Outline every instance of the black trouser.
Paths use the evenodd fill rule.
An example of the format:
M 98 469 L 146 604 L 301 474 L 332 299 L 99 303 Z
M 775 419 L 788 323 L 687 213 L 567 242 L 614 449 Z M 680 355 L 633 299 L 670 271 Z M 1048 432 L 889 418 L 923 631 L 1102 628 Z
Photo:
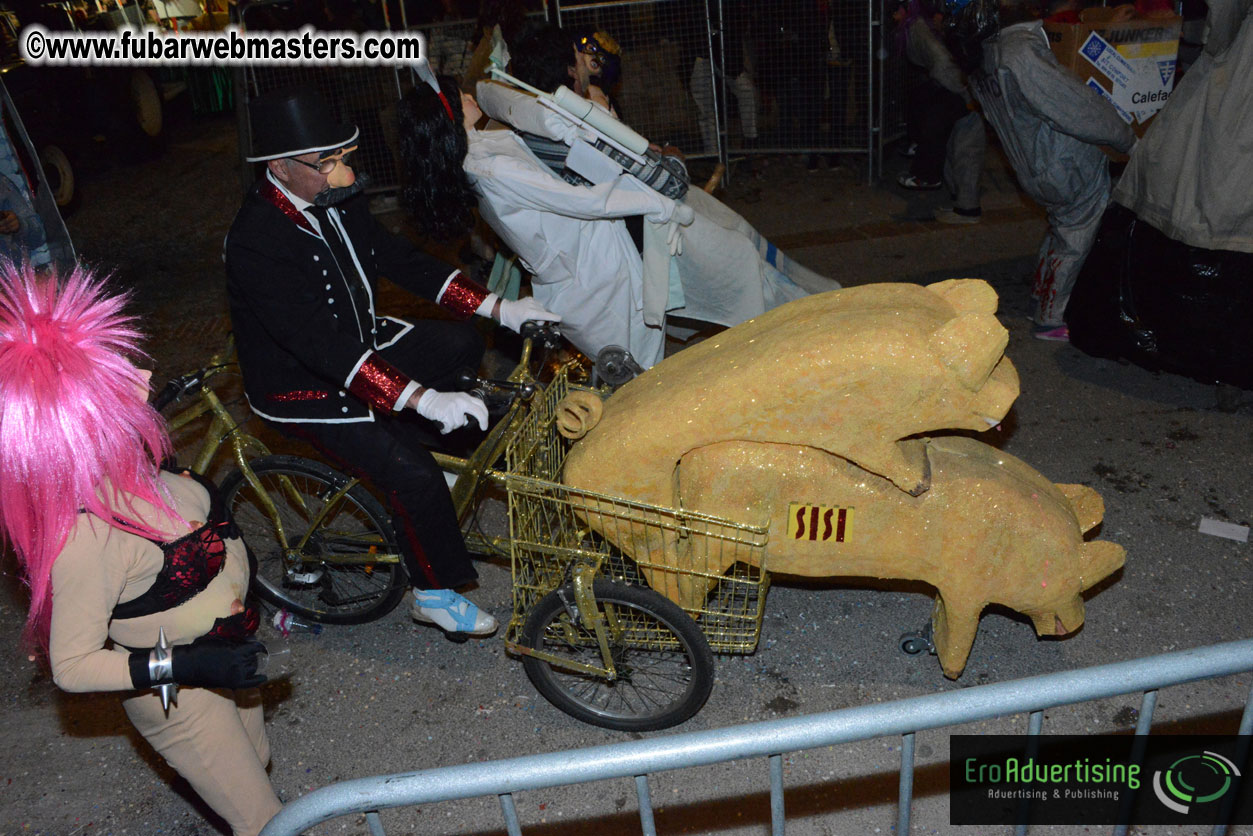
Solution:
M 478 578 L 466 549 L 444 476 L 425 444 L 438 434 L 436 425 L 408 409 L 396 416 L 376 410 L 374 422 L 278 424 L 279 429 L 310 441 L 338 466 L 355 475 L 366 476 L 386 497 L 392 513 L 392 520 L 412 586 L 422 589 L 459 587 Z M 385 358 L 426 387 L 444 391 L 454 390 L 457 372 L 464 367 L 477 371 L 484 352 L 483 340 L 469 323 L 421 321 L 399 345 L 380 351 Z
M 948 142 L 954 124 L 968 112 L 965 100 L 960 96 L 929 80 L 915 88 L 913 103 L 914 122 L 918 147 L 909 171 L 917 178 L 927 182 L 939 182 L 942 178 Z

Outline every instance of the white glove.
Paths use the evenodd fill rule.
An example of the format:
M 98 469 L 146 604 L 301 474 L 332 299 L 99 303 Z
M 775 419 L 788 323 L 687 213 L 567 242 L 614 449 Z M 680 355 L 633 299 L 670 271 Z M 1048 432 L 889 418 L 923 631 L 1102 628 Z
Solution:
M 680 256 L 683 251 L 683 238 L 680 225 L 672 220 L 667 225 L 667 243 L 670 256 L 675 257 Z
M 502 325 L 516 332 L 520 333 L 522 326 L 525 322 L 533 320 L 555 322 L 560 322 L 562 317 L 558 314 L 549 311 L 532 297 L 524 297 L 513 301 L 500 299 L 499 320 Z
M 681 226 L 688 226 L 692 224 L 695 218 L 695 213 L 691 206 L 683 203 L 677 203 L 671 217 L 671 221 Z
M 426 389 L 413 407 L 421 415 L 441 425 L 441 433 L 446 434 L 469 423 L 470 419 L 474 419 L 482 430 L 487 430 L 488 414 L 487 407 L 481 399 L 465 392 L 441 392 L 430 389 Z

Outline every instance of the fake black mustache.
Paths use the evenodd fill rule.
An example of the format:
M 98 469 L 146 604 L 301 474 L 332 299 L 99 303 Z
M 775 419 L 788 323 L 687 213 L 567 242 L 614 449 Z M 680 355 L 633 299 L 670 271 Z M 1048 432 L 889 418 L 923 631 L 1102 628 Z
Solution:
M 313 204 L 324 207 L 336 205 L 362 192 L 370 180 L 369 175 L 358 171 L 354 183 L 350 186 L 333 188 L 328 186 L 314 196 Z

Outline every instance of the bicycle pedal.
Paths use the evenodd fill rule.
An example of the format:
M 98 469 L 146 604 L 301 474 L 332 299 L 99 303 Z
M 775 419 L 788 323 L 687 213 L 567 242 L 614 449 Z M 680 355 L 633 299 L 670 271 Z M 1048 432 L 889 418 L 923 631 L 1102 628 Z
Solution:
M 323 570 L 319 570 L 311 572 L 291 572 L 286 575 L 286 582 L 293 584 L 310 585 L 318 583 L 321 579 L 323 575 Z

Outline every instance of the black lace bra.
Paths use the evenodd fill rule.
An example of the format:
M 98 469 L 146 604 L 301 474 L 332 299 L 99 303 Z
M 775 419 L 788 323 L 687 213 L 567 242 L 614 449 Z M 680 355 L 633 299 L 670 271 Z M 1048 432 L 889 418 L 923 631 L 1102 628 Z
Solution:
M 211 496 L 211 508 L 205 524 L 170 542 L 151 541 L 161 549 L 165 560 L 151 587 L 138 597 L 115 606 L 112 616 L 117 619 L 130 619 L 167 611 L 182 604 L 206 588 L 224 567 L 226 556 L 225 539 L 239 538 L 239 530 L 224 509 L 215 487 L 210 481 L 190 471 L 189 476 L 202 485 Z M 215 625 L 213 633 L 227 639 L 241 628 L 247 636 L 256 630 L 257 612 L 250 606 L 245 613 L 217 620 L 224 630 Z

